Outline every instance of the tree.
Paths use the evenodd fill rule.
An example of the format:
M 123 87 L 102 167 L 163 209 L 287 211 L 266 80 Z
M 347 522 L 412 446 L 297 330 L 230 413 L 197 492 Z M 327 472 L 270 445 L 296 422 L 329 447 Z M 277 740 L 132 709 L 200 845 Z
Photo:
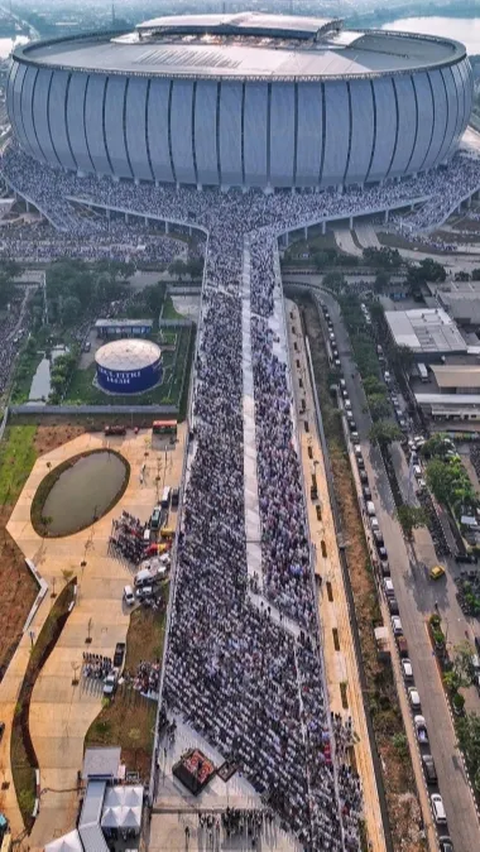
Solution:
M 406 373 L 410 372 L 415 362 L 415 357 L 411 348 L 405 344 L 393 344 L 389 349 L 389 359 L 391 362 L 393 367 L 401 370 Z
M 382 446 L 385 446 L 401 439 L 402 433 L 399 427 L 395 423 L 383 420 L 379 420 L 373 424 L 369 434 L 370 441 L 373 443 L 377 443 Z
M 181 259 L 177 259 L 168 264 L 168 272 L 172 275 L 177 276 L 181 282 L 183 276 L 187 274 L 187 265 Z
M 331 271 L 333 272 L 326 273 L 323 278 L 323 285 L 325 288 L 333 290 L 335 292 L 341 291 L 346 285 L 346 281 L 342 273 L 337 271 Z
M 412 505 L 404 504 L 398 507 L 396 515 L 406 538 L 410 539 L 412 536 L 413 530 L 426 525 L 427 523 L 427 515 L 423 507 L 414 506 Z
M 69 296 L 62 301 L 61 306 L 61 315 L 63 323 L 67 326 L 69 326 L 77 322 L 81 313 L 81 305 L 79 299 L 73 296 Z
M 473 647 L 468 640 L 464 640 L 453 648 L 454 653 L 452 659 L 452 669 L 455 673 L 458 683 L 457 689 L 461 688 L 465 688 L 471 685 L 473 680 L 472 658 L 475 652 Z
M 385 395 L 377 394 L 367 395 L 367 401 L 373 421 L 388 417 L 390 410 L 390 405 Z
M 456 281 L 462 282 L 466 282 L 470 280 L 470 275 L 467 271 L 463 270 L 461 270 L 455 274 L 454 279 Z
M 374 285 L 374 289 L 376 293 L 380 294 L 385 293 L 390 283 L 390 276 L 385 270 L 380 270 L 376 275 Z
M 475 789 L 480 793 L 480 717 L 475 713 L 466 713 L 465 716 L 457 718 L 455 722 L 455 726 L 458 740 L 458 744 L 464 755 L 467 766 L 475 785 Z
M 450 473 L 448 464 L 439 459 L 435 458 L 426 465 L 426 479 L 428 487 L 432 492 L 439 503 L 447 504 L 451 495 L 452 479 Z
M 315 267 L 318 271 L 322 271 L 328 264 L 329 260 L 328 255 L 325 251 L 316 251 L 313 257 L 313 260 Z
M 380 380 L 377 376 L 371 375 L 367 375 L 363 382 L 364 390 L 366 394 L 381 394 L 385 395 L 385 386 Z

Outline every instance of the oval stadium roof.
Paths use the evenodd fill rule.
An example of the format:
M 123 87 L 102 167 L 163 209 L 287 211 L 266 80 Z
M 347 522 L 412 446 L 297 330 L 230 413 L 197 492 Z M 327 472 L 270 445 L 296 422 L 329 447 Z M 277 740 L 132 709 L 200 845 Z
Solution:
M 376 30 L 366 31 L 350 31 L 341 29 L 341 20 L 247 13 L 237 15 L 173 16 L 154 19 L 139 25 L 133 33 L 69 37 L 43 42 L 34 42 L 16 49 L 13 54 L 18 61 L 50 67 L 146 76 L 254 80 L 309 80 L 354 77 L 374 77 L 389 73 L 398 74 L 456 63 L 466 55 L 465 46 L 449 39 Z
M 98 366 L 113 371 L 129 371 L 138 370 L 151 366 L 157 362 L 161 356 L 161 351 L 159 346 L 152 341 L 133 338 L 135 339 L 125 339 L 112 341 L 99 348 L 95 356 L 95 360 Z

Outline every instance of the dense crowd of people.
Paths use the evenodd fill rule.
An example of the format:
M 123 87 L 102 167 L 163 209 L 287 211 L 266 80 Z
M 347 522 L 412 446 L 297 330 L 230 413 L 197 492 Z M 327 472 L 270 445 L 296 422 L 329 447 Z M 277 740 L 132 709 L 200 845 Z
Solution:
M 307 850 L 359 849 L 359 839 L 345 786 L 340 786 L 322 668 L 299 461 L 296 451 L 286 365 L 273 350 L 278 343 L 269 324 L 274 311 L 274 227 L 255 207 L 239 219 L 235 204 L 202 219 L 210 231 L 202 309 L 203 322 L 197 356 L 192 430 L 195 449 L 188 476 L 170 630 L 163 696 L 169 711 L 181 711 L 194 728 L 240 770 L 262 796 L 265 803 L 279 814 L 283 826 L 296 834 Z M 247 267 L 251 270 L 250 307 L 257 445 L 257 461 L 262 567 L 258 580 L 260 603 L 252 599 L 249 590 L 245 524 L 244 473 L 242 323 L 243 276 Z M 249 263 L 245 264 L 244 234 L 253 232 Z
M 4 224 L 0 229 L 0 258 L 14 258 L 20 262 L 47 262 L 69 257 L 77 259 L 90 260 L 112 259 L 125 262 L 154 263 L 168 264 L 177 258 L 187 261 L 188 249 L 186 242 L 160 232 L 149 232 L 141 222 L 125 223 L 124 219 L 115 219 L 109 222 L 105 217 L 98 217 L 92 224 L 92 232 L 77 236 L 72 232 L 60 233 L 50 223 L 43 221 L 20 226 Z M 103 230 L 97 230 L 100 223 Z
M 79 210 L 91 204 L 98 210 L 106 206 L 117 212 L 133 211 L 144 221 L 145 216 L 160 219 L 207 226 L 213 210 L 220 219 L 223 209 L 227 215 L 234 205 L 238 205 L 238 216 L 246 207 L 250 229 L 271 223 L 277 225 L 279 233 L 324 218 L 338 218 L 359 215 L 418 202 L 420 206 L 410 217 L 398 221 L 398 227 L 411 233 L 434 227 L 445 220 L 467 196 L 479 189 L 478 161 L 464 151 L 457 153 L 447 167 L 400 181 L 391 181 L 363 188 L 355 186 L 348 187 L 341 193 L 335 188 L 319 193 L 313 190 L 293 193 L 286 189 L 268 195 L 252 191 L 245 196 L 241 191 L 218 193 L 216 189 L 205 188 L 201 193 L 187 187 L 178 188 L 174 185 L 156 186 L 152 183 L 114 182 L 109 178 L 90 175 L 80 177 L 39 163 L 10 143 L 1 160 L 1 172 L 6 182 L 36 205 L 60 231 L 77 236 L 108 235 L 113 222 L 101 216 L 80 215 Z M 130 216 L 129 224 L 135 227 L 135 216 Z

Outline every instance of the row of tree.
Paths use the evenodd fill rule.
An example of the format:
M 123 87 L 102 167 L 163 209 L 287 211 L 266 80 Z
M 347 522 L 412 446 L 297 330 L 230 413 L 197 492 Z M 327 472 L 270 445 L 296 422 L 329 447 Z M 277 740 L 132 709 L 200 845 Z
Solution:
M 106 259 L 91 263 L 78 259 L 63 259 L 53 263 L 48 267 L 46 275 L 47 298 L 50 324 L 68 328 L 78 322 L 80 317 L 95 306 L 117 300 L 123 297 L 127 291 L 127 283 L 135 271 L 134 264 Z

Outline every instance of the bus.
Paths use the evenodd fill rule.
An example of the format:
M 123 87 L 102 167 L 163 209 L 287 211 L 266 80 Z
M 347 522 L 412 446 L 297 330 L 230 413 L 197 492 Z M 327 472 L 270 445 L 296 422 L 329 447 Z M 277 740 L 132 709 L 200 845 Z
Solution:
M 153 434 L 158 435 L 170 435 L 176 438 L 177 434 L 177 420 L 155 420 L 152 425 L 152 430 Z

